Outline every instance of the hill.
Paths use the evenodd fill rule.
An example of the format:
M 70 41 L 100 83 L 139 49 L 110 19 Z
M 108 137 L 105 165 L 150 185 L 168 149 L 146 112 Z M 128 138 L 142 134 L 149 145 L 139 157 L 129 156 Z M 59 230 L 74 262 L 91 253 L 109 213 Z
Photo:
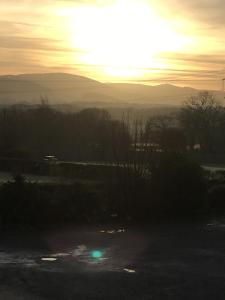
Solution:
M 44 73 L 42 74 L 27 74 L 0 76 L 0 103 L 4 105 L 15 103 L 26 102 L 33 104 L 39 103 L 42 97 L 47 98 L 52 105 L 69 104 L 86 104 L 99 106 L 104 105 L 141 105 L 147 106 L 164 105 L 179 105 L 190 96 L 195 94 L 200 91 L 187 87 L 182 87 L 166 84 L 154 86 L 138 84 L 116 83 L 102 83 L 86 77 L 63 73 Z

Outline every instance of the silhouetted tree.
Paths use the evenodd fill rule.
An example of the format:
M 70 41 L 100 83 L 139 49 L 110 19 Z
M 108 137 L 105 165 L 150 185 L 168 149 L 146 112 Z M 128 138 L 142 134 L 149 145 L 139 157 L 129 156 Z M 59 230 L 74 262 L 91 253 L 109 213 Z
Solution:
M 223 108 L 216 100 L 213 94 L 206 92 L 200 92 L 197 96 L 193 96 L 186 101 L 181 111 L 180 116 L 181 126 L 185 131 L 187 138 L 188 144 L 192 147 L 196 144 L 200 144 L 201 151 L 206 152 L 211 152 L 215 151 L 215 139 L 218 134 L 218 129 L 221 133 L 221 120 L 224 116 L 224 112 Z
M 150 118 L 146 123 L 145 130 L 145 134 L 148 138 L 149 143 L 155 146 L 156 149 L 163 151 L 176 151 L 180 152 L 184 151 L 186 147 L 186 143 L 185 139 L 184 132 L 181 128 L 178 123 L 177 117 L 172 115 L 161 115 Z

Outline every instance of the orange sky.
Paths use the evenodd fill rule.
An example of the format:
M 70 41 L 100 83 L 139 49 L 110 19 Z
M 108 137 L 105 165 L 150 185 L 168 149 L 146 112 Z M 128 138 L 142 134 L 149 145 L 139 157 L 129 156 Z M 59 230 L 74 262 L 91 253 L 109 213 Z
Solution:
M 108 0 L 104 1 L 78 0 L 37 0 L 0 0 L 0 70 L 1 74 L 35 73 L 42 72 L 67 72 L 87 76 L 101 81 L 128 82 L 138 82 L 148 84 L 168 83 L 207 89 L 221 89 L 221 79 L 225 77 L 225 0 Z

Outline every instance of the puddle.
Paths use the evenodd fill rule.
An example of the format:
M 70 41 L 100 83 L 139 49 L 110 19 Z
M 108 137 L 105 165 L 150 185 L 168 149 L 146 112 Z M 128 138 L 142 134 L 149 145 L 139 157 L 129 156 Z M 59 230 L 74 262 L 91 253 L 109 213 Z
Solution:
M 84 245 L 78 245 L 72 252 L 71 249 L 67 252 L 44 253 L 36 252 L 18 252 L 14 253 L 0 252 L 0 265 L 13 265 L 17 264 L 23 267 L 30 267 L 43 268 L 47 267 L 49 271 L 53 271 L 57 268 L 63 268 L 64 262 L 67 266 L 68 263 L 78 265 L 85 270 L 98 271 L 109 269 L 111 268 L 112 260 L 109 258 L 112 258 L 110 254 L 111 252 L 111 248 L 100 248 L 88 247 Z

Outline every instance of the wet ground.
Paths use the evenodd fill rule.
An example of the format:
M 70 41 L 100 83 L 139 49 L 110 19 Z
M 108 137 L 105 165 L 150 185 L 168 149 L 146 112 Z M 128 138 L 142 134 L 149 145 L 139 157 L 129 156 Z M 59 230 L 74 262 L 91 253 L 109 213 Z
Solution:
M 74 181 L 66 178 L 55 177 L 53 176 L 49 176 L 30 174 L 23 174 L 24 178 L 29 182 L 31 183 L 42 184 L 72 184 L 73 182 Z M 1 185 L 5 183 L 14 181 L 13 177 L 13 173 L 7 172 L 0 172 L 0 185 Z
M 205 299 L 225 299 L 225 223 L 212 221 L 207 224 L 183 224 L 152 226 L 143 228 L 120 226 L 105 226 L 67 228 L 39 233 L 20 234 L 12 233 L 1 233 L 0 258 L 0 299 L 25 299 L 29 300 L 36 299 L 68 300 L 73 299 L 167 299 Z

